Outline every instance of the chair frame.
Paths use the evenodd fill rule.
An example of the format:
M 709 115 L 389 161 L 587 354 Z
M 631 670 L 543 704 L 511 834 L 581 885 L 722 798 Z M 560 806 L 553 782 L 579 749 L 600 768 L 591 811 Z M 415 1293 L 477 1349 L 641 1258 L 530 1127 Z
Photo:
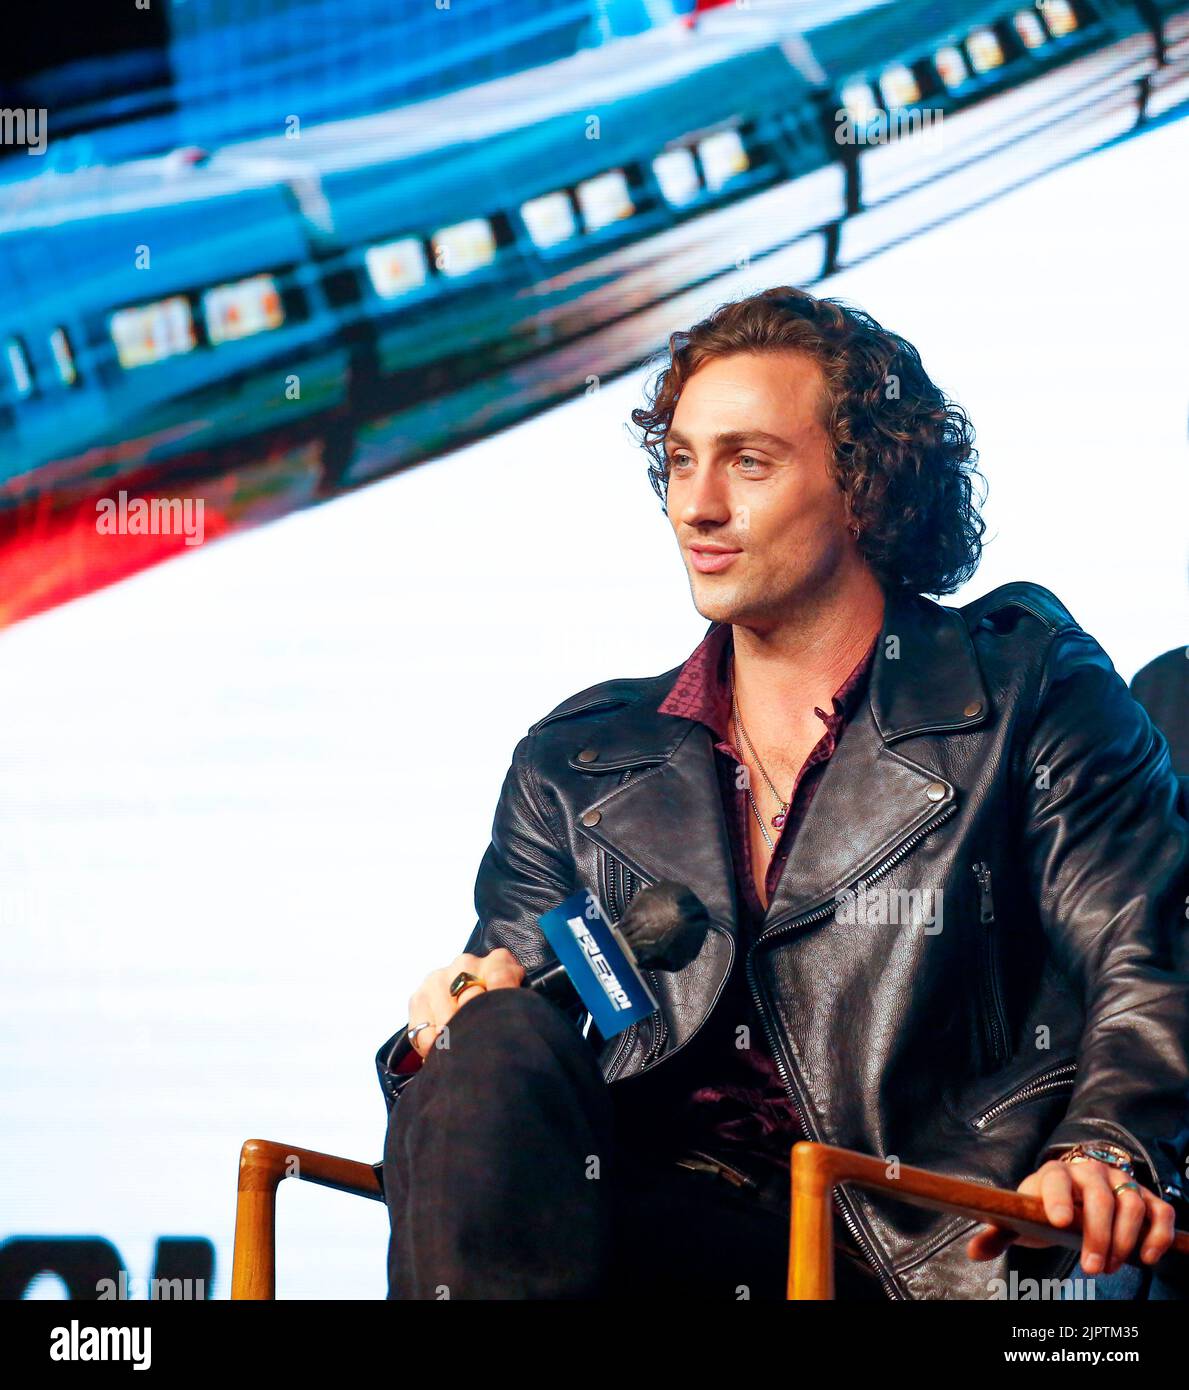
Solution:
M 275 1215 L 277 1187 L 285 1178 L 291 1177 L 382 1202 L 384 1198 L 379 1166 L 266 1140 L 249 1139 L 241 1147 L 234 1244 L 231 1299 L 236 1300 L 271 1300 L 275 1298 Z
M 1010 1228 L 1019 1234 L 1075 1249 L 1081 1246 L 1080 1211 L 1068 1227 L 1055 1227 L 1047 1220 L 1041 1199 L 904 1165 L 890 1173 L 888 1162 L 856 1151 L 810 1142 L 797 1142 L 790 1151 L 792 1196 L 788 1296 L 789 1300 L 826 1300 L 834 1298 L 833 1188 L 841 1182 L 876 1191 L 911 1204 Z M 232 1300 L 270 1300 L 275 1298 L 275 1220 L 277 1187 L 287 1176 L 374 1200 L 384 1201 L 380 1166 L 265 1140 L 249 1139 L 241 1146 L 231 1294 Z M 1177 1230 L 1170 1252 L 1189 1256 L 1189 1232 Z

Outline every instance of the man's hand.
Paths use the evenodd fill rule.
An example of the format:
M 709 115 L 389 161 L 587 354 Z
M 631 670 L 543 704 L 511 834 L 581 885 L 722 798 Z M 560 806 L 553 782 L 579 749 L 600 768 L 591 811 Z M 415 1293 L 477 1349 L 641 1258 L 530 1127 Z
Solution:
M 1150 1222 L 1140 1253 L 1141 1262 L 1154 1265 L 1171 1246 L 1175 1225 L 1174 1208 L 1141 1185 L 1115 1193 L 1112 1189 L 1129 1180 L 1122 1170 L 1093 1160 L 1071 1163 L 1053 1159 L 1022 1181 L 1016 1190 L 1026 1195 L 1041 1197 L 1047 1218 L 1054 1226 L 1067 1227 L 1073 1223 L 1075 1204 L 1082 1208 L 1083 1234 L 1081 1265 L 1087 1275 L 1114 1274 L 1133 1249 L 1146 1217 Z M 967 1255 L 974 1260 L 992 1259 L 1014 1242 L 1022 1246 L 1041 1247 L 1055 1243 L 1037 1238 L 1018 1236 L 1005 1227 L 985 1226 L 968 1242 Z
M 411 997 L 408 1008 L 409 1028 L 427 1022 L 434 1026 L 420 1029 L 412 1040 L 413 1049 L 424 1059 L 443 1028 L 459 1007 L 484 992 L 480 985 L 470 985 L 455 998 L 450 997 L 449 986 L 461 971 L 467 971 L 483 981 L 488 990 L 520 987 L 525 976 L 524 968 L 512 953 L 504 948 L 496 948 L 485 956 L 462 954 L 448 966 L 430 973 Z

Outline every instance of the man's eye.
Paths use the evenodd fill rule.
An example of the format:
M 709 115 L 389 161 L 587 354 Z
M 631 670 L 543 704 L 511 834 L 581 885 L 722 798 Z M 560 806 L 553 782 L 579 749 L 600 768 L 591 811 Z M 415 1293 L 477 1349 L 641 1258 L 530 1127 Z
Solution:
M 747 474 L 753 474 L 764 469 L 764 462 L 751 456 L 740 456 L 739 463 L 744 464 L 750 464 L 752 467 L 746 467 L 740 470 Z M 667 455 L 667 462 L 669 471 L 680 468 L 691 461 L 689 456 L 681 454 Z
M 751 464 L 751 467 L 741 467 L 739 471 L 747 477 L 754 477 L 755 474 L 762 473 L 765 464 L 762 459 L 757 459 L 748 453 L 744 453 L 738 460 L 742 464 Z M 692 461 L 686 453 L 671 453 L 668 457 L 669 473 L 682 468 Z

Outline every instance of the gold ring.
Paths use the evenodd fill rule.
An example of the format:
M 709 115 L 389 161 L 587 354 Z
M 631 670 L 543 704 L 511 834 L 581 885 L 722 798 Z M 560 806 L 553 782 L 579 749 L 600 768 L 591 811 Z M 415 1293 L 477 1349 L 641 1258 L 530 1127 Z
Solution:
M 1115 1195 L 1124 1190 L 1132 1189 L 1138 1192 L 1141 1190 L 1139 1184 L 1134 1181 L 1128 1181 L 1118 1185 L 1112 1189 L 1113 1194 Z
M 457 999 L 466 989 L 476 985 L 486 992 L 487 986 L 478 976 L 466 971 L 461 971 L 450 984 L 449 991 L 452 998 Z

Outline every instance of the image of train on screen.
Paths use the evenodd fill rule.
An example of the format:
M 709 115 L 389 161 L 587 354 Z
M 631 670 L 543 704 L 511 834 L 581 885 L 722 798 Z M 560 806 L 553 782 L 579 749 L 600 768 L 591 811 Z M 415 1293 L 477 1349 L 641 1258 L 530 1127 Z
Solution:
M 36 499 L 94 496 L 98 490 L 188 479 L 265 459 L 314 469 L 320 496 L 349 488 L 493 432 L 633 365 L 665 340 L 677 297 L 777 250 L 794 250 L 800 283 L 808 285 L 938 220 L 1179 111 L 1189 100 L 1189 3 L 1049 0 L 1034 5 L 900 1 L 808 28 L 780 20 L 779 11 L 712 10 L 695 30 L 669 26 L 393 111 L 304 127 L 296 116 L 267 138 L 12 181 L 0 188 L 0 518 L 22 516 Z

